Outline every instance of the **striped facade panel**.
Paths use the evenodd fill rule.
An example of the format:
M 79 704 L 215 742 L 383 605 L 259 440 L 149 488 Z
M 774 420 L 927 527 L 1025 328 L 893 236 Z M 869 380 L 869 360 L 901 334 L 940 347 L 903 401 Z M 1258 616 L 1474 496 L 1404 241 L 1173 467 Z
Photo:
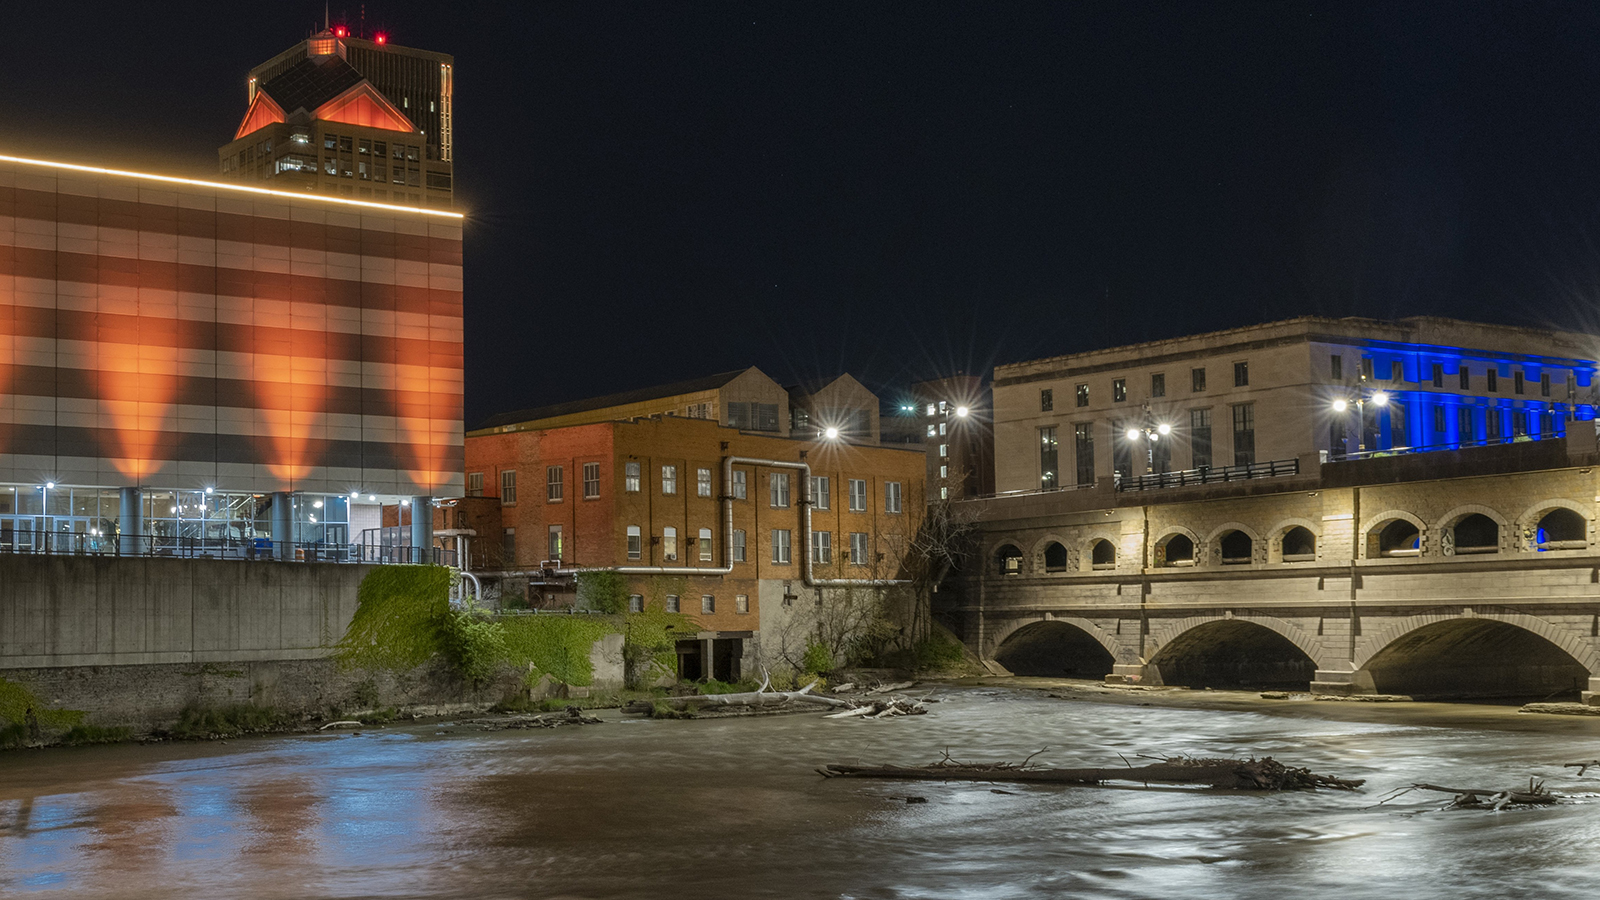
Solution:
M 376 494 L 454 496 L 463 493 L 461 218 L 448 214 L 271 194 L 234 188 L 0 160 L 0 483 L 56 482 L 90 486 Z

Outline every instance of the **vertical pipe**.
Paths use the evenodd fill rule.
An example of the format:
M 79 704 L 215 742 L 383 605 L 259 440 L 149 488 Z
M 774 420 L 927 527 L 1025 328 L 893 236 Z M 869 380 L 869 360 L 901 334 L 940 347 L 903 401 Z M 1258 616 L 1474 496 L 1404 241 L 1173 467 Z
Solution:
M 410 498 L 411 514 L 411 541 L 414 557 L 411 561 L 423 564 L 432 562 L 433 527 L 432 504 L 431 497 L 421 496 Z
M 272 499 L 271 510 L 271 522 L 272 538 L 275 558 L 282 560 L 293 559 L 293 533 L 292 492 L 275 492 Z
M 141 490 L 137 487 L 123 487 L 120 492 L 119 530 L 120 530 L 119 551 L 122 556 L 135 556 L 139 554 L 142 542 L 142 501 Z

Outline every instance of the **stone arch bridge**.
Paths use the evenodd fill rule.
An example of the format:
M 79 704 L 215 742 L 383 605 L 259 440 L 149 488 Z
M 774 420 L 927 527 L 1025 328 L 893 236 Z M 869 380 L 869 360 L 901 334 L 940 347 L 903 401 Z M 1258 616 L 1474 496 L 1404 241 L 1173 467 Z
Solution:
M 934 609 L 974 651 L 1017 672 L 1196 686 L 1308 689 L 1316 693 L 1588 699 L 1600 689 L 1600 466 L 1600 459 L 1553 441 L 1536 448 L 1497 447 L 1319 465 L 1312 461 L 1291 478 L 1123 495 L 1104 488 L 1002 497 L 960 505 L 976 523 L 975 550 L 964 570 L 941 586 Z

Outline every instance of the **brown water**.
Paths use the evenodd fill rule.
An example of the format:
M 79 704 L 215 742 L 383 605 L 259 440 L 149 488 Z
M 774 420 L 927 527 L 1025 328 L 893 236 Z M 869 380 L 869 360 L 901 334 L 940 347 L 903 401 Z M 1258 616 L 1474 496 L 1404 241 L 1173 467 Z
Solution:
M 1499 708 L 1409 705 L 1381 708 L 1325 703 L 1210 709 L 1059 701 L 1022 690 L 952 689 L 929 716 L 874 722 L 795 717 L 710 721 L 612 721 L 592 727 L 482 733 L 428 726 L 337 735 L 0 754 L 0 897 L 807 897 L 852 898 L 1194 897 L 1233 898 L 1592 897 L 1600 874 L 1600 792 L 1600 774 L 1578 778 L 1560 762 L 1600 756 L 1600 721 L 1521 716 Z M 1059 765 L 1116 763 L 1118 754 L 1270 755 L 1332 774 L 1370 779 L 1367 792 L 1252 796 L 1196 791 L 996 785 L 877 782 L 820 778 L 812 767 L 835 761 L 927 762 L 941 756 L 1017 760 L 1049 744 L 1037 762 Z M 1495 813 L 1439 810 L 1441 798 L 1411 795 L 1374 809 L 1383 792 L 1415 780 L 1512 787 L 1533 774 L 1582 793 L 1558 808 Z

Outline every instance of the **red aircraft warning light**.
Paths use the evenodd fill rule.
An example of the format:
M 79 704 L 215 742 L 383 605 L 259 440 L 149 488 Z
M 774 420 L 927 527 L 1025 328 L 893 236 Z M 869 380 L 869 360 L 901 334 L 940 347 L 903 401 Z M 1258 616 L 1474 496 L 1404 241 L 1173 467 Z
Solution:
M 379 33 L 375 35 L 375 42 L 381 45 L 386 44 L 387 40 L 387 35 L 383 33 Z
M 344 26 L 336 26 L 334 30 L 335 37 L 344 38 L 348 36 L 348 29 Z

